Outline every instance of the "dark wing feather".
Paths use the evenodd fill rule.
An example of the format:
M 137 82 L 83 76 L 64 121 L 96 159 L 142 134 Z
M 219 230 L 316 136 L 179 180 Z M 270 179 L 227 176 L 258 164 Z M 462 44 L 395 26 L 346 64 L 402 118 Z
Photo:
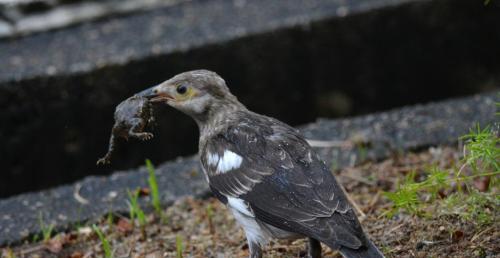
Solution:
M 202 152 L 201 162 L 207 171 L 211 187 L 224 195 L 242 198 L 250 204 L 257 218 L 264 222 L 283 229 L 316 238 L 337 249 L 343 246 L 356 249 L 365 244 L 366 240 L 360 225 L 342 190 L 329 170 L 307 143 L 296 130 L 274 119 L 251 113 L 240 114 L 238 119 L 232 122 L 230 127 L 209 139 Z M 240 167 L 224 173 L 218 173 L 215 165 L 210 166 L 207 161 L 207 153 L 214 153 L 223 154 L 225 150 L 230 150 L 243 158 Z

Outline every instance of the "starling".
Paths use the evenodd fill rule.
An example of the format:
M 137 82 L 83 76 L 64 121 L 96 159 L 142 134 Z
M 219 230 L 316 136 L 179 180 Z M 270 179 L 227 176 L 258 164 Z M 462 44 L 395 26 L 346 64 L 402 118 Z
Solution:
M 255 113 L 249 110 L 231 94 L 224 80 L 216 73 L 206 70 L 196 70 L 179 74 L 170 79 L 138 94 L 150 98 L 151 102 L 168 104 L 193 118 L 199 127 L 199 155 L 202 167 L 211 190 L 216 197 L 227 206 L 244 230 L 247 238 L 251 258 L 262 257 L 262 249 L 271 238 L 283 239 L 308 238 L 308 257 L 321 257 L 321 242 L 338 251 L 345 257 L 384 257 L 364 233 L 352 207 L 341 188 L 328 168 L 299 132 L 290 126 L 276 119 Z

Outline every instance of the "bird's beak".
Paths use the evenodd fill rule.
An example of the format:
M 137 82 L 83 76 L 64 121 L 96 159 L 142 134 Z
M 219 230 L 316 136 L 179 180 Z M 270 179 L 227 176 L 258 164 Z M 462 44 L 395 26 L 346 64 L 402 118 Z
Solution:
M 174 100 L 174 99 L 171 94 L 164 89 L 169 89 L 168 85 L 160 84 L 158 85 L 157 85 L 142 91 L 137 94 L 136 95 L 147 98 L 152 102 L 166 102 L 169 100 Z
M 153 87 L 152 87 L 144 90 L 136 94 L 135 95 L 149 99 L 151 99 L 157 96 L 158 95 L 154 92 L 154 88 L 157 86 Z

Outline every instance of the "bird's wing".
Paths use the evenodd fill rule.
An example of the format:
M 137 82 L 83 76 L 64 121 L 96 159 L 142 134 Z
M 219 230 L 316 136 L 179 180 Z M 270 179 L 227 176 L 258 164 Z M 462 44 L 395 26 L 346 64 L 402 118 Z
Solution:
M 276 227 L 313 237 L 323 241 L 335 248 L 342 246 L 357 248 L 363 245 L 365 241 L 364 235 L 355 215 L 342 190 L 327 167 L 296 130 L 276 120 L 261 116 L 255 116 L 241 118 L 223 132 L 210 137 L 201 154 L 201 161 L 209 177 L 211 188 L 224 196 L 240 198 L 248 202 L 256 217 L 263 221 Z

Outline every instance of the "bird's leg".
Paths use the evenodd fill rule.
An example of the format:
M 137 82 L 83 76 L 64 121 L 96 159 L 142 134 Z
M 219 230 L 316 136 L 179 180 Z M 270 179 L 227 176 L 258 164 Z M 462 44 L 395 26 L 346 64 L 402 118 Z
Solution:
M 128 133 L 130 136 L 138 138 L 142 140 L 148 140 L 152 138 L 153 137 L 153 133 L 143 132 L 143 130 L 145 126 L 145 122 L 141 119 L 135 119 L 133 125 L 130 129 Z
M 322 252 L 321 247 L 321 243 L 317 240 L 312 238 L 308 238 L 307 251 L 307 257 L 310 258 L 321 258 L 321 254 Z
M 249 251 L 250 253 L 249 258 L 262 258 L 262 250 L 259 244 L 254 242 L 251 242 L 249 239 L 248 241 Z

